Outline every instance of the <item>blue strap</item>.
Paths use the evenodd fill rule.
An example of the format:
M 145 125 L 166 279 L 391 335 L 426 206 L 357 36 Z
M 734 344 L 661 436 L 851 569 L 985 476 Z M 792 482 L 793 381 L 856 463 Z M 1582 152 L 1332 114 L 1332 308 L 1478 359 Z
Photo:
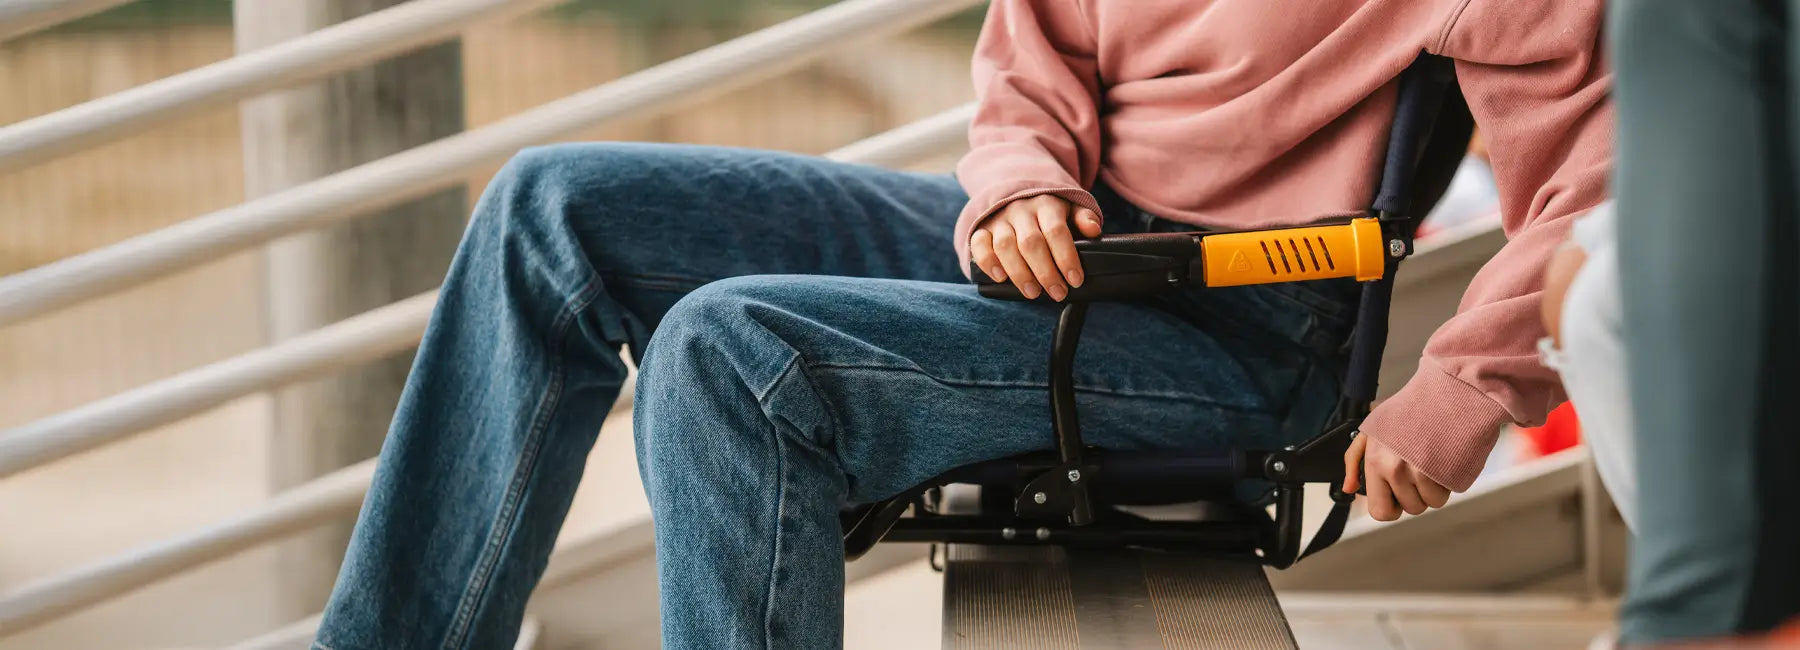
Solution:
M 1472 123 L 1457 87 L 1451 59 L 1423 53 L 1402 74 L 1379 190 L 1371 208 L 1384 219 L 1402 221 L 1383 230 L 1400 239 L 1404 248 L 1410 253 L 1412 232 L 1423 215 L 1441 195 L 1466 151 Z M 1360 416 L 1376 396 L 1380 365 L 1388 333 L 1393 280 L 1400 259 L 1389 255 L 1384 278 L 1364 285 L 1343 390 L 1344 404 Z
M 1391 128 L 1380 187 L 1372 207 L 1381 213 L 1412 218 L 1424 216 L 1408 213 L 1415 198 L 1415 181 L 1421 168 L 1421 157 L 1430 141 L 1439 117 L 1446 104 L 1446 95 L 1455 84 L 1454 68 L 1449 58 L 1423 53 L 1402 73 L 1394 120 Z

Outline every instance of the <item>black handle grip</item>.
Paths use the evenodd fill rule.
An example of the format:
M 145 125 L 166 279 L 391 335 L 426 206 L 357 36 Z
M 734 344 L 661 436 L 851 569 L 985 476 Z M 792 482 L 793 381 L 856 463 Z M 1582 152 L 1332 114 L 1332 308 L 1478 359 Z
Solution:
M 1084 281 L 1081 287 L 1072 288 L 1067 300 L 1079 302 L 1122 299 L 1150 295 L 1202 280 L 1200 235 L 1195 233 L 1119 234 L 1078 241 L 1074 244 L 1082 266 Z M 1012 282 L 995 282 L 982 270 L 971 263 L 969 270 L 983 296 L 997 299 L 1026 300 Z M 1040 300 L 1049 301 L 1049 297 L 1040 295 Z

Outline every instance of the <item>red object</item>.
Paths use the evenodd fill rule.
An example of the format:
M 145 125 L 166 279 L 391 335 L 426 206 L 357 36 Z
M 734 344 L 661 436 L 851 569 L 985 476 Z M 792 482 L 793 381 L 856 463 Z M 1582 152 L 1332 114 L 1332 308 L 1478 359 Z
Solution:
M 1527 443 L 1525 453 L 1528 458 L 1541 457 L 1574 447 L 1581 441 L 1579 420 L 1571 403 L 1564 403 L 1550 413 L 1544 425 L 1538 427 L 1522 428 L 1518 432 Z

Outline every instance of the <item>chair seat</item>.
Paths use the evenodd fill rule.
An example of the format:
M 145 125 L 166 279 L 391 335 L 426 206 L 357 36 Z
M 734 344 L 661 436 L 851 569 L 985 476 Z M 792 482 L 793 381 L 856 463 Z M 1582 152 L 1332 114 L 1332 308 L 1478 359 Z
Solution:
M 1106 510 L 1109 517 L 1141 518 L 1164 521 L 1187 521 L 1242 518 L 1252 508 L 1239 502 L 1236 489 L 1243 472 L 1242 454 L 1217 451 L 1181 450 L 1145 450 L 1119 451 L 1091 448 L 1088 455 L 1091 494 L 1096 505 Z M 982 462 L 950 470 L 908 491 L 922 495 L 936 487 L 939 497 L 928 505 L 932 513 L 1006 518 L 1013 516 L 1013 499 L 1033 477 L 1059 464 L 1054 453 L 1045 451 Z M 846 528 L 869 512 L 872 504 L 853 504 L 840 513 Z

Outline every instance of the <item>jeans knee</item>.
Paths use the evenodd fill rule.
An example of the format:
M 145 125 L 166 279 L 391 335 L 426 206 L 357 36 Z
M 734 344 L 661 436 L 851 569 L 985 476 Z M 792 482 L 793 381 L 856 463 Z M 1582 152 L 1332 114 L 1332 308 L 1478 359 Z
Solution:
M 574 188 L 592 183 L 581 178 L 593 164 L 588 159 L 602 148 L 593 145 L 575 144 L 556 144 L 526 148 L 514 155 L 495 175 L 483 196 L 483 203 L 497 203 L 502 210 L 478 210 L 477 218 L 493 213 L 503 213 L 509 218 L 517 218 L 521 215 L 561 215 L 560 205 L 576 194 Z
M 756 281 L 751 278 L 734 278 L 706 284 L 682 297 L 664 315 L 653 336 L 640 368 L 641 382 L 679 384 L 684 380 L 667 376 L 673 373 L 692 373 L 697 363 L 708 366 L 724 362 L 756 338 L 756 330 L 763 330 L 751 314 L 759 300 L 748 286 Z
M 787 318 L 781 295 L 789 289 L 780 277 L 750 276 L 712 282 L 684 296 L 664 316 L 651 339 L 639 366 L 637 413 L 645 417 L 638 428 L 640 435 L 645 434 L 645 423 L 660 420 L 659 408 L 679 409 L 699 398 L 710 403 L 739 396 L 760 402 L 800 355 L 793 341 L 789 325 L 804 319 Z M 702 399 L 695 396 L 696 391 L 707 393 Z
M 608 258 L 620 253 L 608 245 L 641 245 L 645 234 L 634 229 L 634 215 L 643 210 L 624 209 L 627 197 L 646 194 L 637 185 L 643 180 L 628 173 L 645 146 L 620 143 L 576 143 L 530 147 L 519 152 L 500 169 L 484 192 L 472 216 L 464 246 L 475 244 L 478 250 L 495 252 L 509 258 L 523 257 L 547 264 L 550 269 L 582 271 L 598 258 Z

